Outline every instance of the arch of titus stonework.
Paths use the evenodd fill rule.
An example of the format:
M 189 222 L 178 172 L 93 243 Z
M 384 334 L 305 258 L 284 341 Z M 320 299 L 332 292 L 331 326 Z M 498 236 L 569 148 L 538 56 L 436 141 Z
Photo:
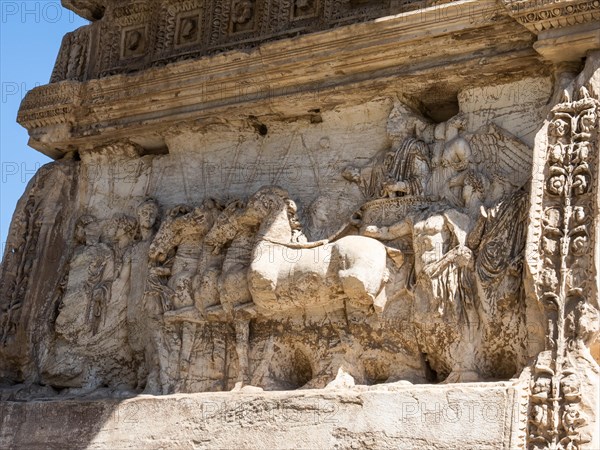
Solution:
M 357 448 L 600 449 L 599 366 L 600 201 L 598 132 L 600 125 L 600 2 L 596 0 L 455 0 L 62 0 L 64 5 L 92 22 L 65 36 L 49 84 L 31 90 L 22 102 L 17 121 L 29 131 L 30 146 L 56 160 L 38 171 L 16 208 L 0 270 L 0 448 Z

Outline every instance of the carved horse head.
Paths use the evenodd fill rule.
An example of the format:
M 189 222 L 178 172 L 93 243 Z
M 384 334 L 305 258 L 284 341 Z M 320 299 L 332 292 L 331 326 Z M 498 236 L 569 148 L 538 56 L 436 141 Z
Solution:
M 239 220 L 244 213 L 245 204 L 240 200 L 236 200 L 229 203 L 219 215 L 214 222 L 213 226 L 206 236 L 204 242 L 209 245 L 215 248 L 214 253 L 219 253 L 221 248 L 237 236 L 243 224 Z
M 259 235 L 273 239 L 282 239 L 288 242 L 292 234 L 292 219 L 297 221 L 296 216 L 297 209 L 295 203 L 290 199 L 287 191 L 277 186 L 268 186 L 260 189 L 249 199 L 244 216 L 245 220 L 256 225 L 260 225 L 259 231 Z
M 161 225 L 150 247 L 149 254 L 150 259 L 160 262 L 165 261 L 170 251 L 184 243 L 196 243 L 200 246 L 200 242 L 212 227 L 220 209 L 215 201 L 211 200 L 206 200 L 201 207 L 192 207 L 188 205 L 178 205 L 169 211 L 166 218 Z

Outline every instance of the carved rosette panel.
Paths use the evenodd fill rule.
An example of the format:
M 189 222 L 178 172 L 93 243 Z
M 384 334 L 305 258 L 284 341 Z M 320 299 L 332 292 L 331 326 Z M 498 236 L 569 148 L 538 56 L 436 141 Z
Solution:
M 320 0 L 294 0 L 292 3 L 291 16 L 292 20 L 297 20 L 316 17 L 319 12 L 320 8 Z
M 197 51 L 200 44 L 205 41 L 208 29 L 209 31 L 208 21 L 205 14 L 206 7 L 204 1 L 200 0 L 190 0 L 182 2 L 172 0 L 163 4 L 160 14 L 160 20 L 156 34 L 155 58 L 158 62 L 163 60 L 167 61 L 175 54 L 183 53 L 186 54 Z
M 122 72 L 126 68 L 134 71 L 137 65 L 141 68 L 146 55 L 154 46 L 154 30 L 150 25 L 151 6 L 145 2 L 136 2 L 114 8 L 109 14 L 110 19 L 101 24 L 99 36 L 100 62 L 100 77 Z
M 571 100 L 566 92 L 563 101 L 552 109 L 548 132 L 545 176 L 542 200 L 541 232 L 539 245 L 540 269 L 537 275 L 538 296 L 542 300 L 546 314 L 547 328 L 545 351 L 538 356 L 532 380 L 529 427 L 529 448 L 578 449 L 592 439 L 585 429 L 589 425 L 583 409 L 581 368 L 577 366 L 577 356 L 585 345 L 590 333 L 590 322 L 597 316 L 598 304 L 595 284 L 594 249 L 597 194 L 597 167 L 598 152 L 597 143 L 600 102 L 590 96 L 587 89 L 582 87 L 577 98 Z

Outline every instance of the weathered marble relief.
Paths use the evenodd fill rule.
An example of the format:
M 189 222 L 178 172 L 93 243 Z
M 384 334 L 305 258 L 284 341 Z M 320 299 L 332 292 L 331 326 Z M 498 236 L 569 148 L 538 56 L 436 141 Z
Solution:
M 597 443 L 592 423 L 597 423 L 599 401 L 597 392 L 598 370 L 598 333 L 600 322 L 595 266 L 593 262 L 597 251 L 595 228 L 597 219 L 597 195 L 598 121 L 600 106 L 598 99 L 598 62 L 596 61 L 566 89 L 551 110 L 546 126 L 539 133 L 536 144 L 540 151 L 536 156 L 543 170 L 532 183 L 532 223 L 530 227 L 530 242 L 537 242 L 531 249 L 529 264 L 544 320 L 544 350 L 537 357 L 531 370 L 530 441 L 532 448 L 580 448 Z
M 467 398 L 509 386 L 511 400 L 501 400 L 503 419 L 515 417 L 502 438 L 504 447 L 571 449 L 597 448 L 599 352 L 598 257 L 598 131 L 600 112 L 600 57 L 588 29 L 598 23 L 598 1 L 552 8 L 553 17 L 572 15 L 579 26 L 547 19 L 543 8 L 530 2 L 467 2 L 472 16 L 460 16 L 462 2 L 253 2 L 136 2 L 127 6 L 97 1 L 65 3 L 96 22 L 65 37 L 50 84 L 33 91 L 24 101 L 18 120 L 30 130 L 32 146 L 58 159 L 38 172 L 15 211 L 0 277 L 0 394 L 5 401 L 129 398 L 133 396 L 230 392 L 230 396 L 267 395 L 266 391 L 305 391 L 336 396 L 379 389 L 392 400 L 397 389 L 470 389 Z M 562 59 L 549 48 L 548 40 L 563 40 L 580 37 L 573 55 Z M 366 441 L 347 427 L 331 431 L 341 448 Z M 407 23 L 418 24 L 433 32 L 430 43 L 405 31 Z M 274 37 L 253 50 L 196 58 Z M 415 445 L 377 434 L 373 446 Z M 474 438 L 456 445 L 488 445 Z M 299 37 L 286 41 L 292 22 Z M 310 35 L 333 24 L 348 26 Z M 452 15 L 450 22 L 439 21 L 439 11 Z M 385 11 L 399 14 L 375 22 Z M 375 59 L 374 49 L 390 58 Z

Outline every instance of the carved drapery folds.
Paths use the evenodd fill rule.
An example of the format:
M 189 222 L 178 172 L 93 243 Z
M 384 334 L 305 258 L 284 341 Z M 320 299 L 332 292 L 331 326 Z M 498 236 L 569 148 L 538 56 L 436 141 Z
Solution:
M 46 166 L 40 169 L 29 185 L 26 193 L 18 204 L 8 237 L 0 272 L 0 362 L 0 380 L 13 379 L 32 383 L 39 382 L 39 373 L 36 367 L 45 357 L 55 317 L 55 311 L 65 285 L 69 255 L 67 242 L 72 229 L 72 220 L 68 212 L 73 200 L 78 180 L 78 166 L 72 161 L 64 161 Z
M 530 425 L 529 440 L 530 448 L 578 449 L 591 441 L 589 413 L 594 414 L 594 390 L 589 388 L 586 378 L 593 371 L 594 363 L 587 348 L 598 331 L 598 304 L 594 258 L 596 250 L 597 204 L 598 125 L 600 102 L 591 96 L 586 88 L 582 86 L 572 99 L 566 91 L 562 101 L 552 109 L 548 130 L 545 177 L 541 195 L 542 212 L 537 283 L 537 292 L 546 313 L 546 349 L 537 357 L 531 386 Z M 591 418 L 592 424 L 598 418 Z
M 174 186 L 160 203 L 146 196 L 160 197 L 164 167 L 177 168 L 177 157 L 171 154 L 147 154 L 138 146 L 122 140 L 80 153 L 80 160 L 68 162 L 87 174 L 71 238 L 69 273 L 56 278 L 52 302 L 57 311 L 43 361 L 32 354 L 33 378 L 76 395 L 109 389 L 158 394 L 228 390 L 250 385 L 271 390 L 382 383 L 409 380 L 416 383 L 509 379 L 527 366 L 528 307 L 523 279 L 530 173 L 535 170 L 529 146 L 492 120 L 471 125 L 469 113 L 461 112 L 442 123 L 433 123 L 396 99 L 379 118 L 388 134 L 384 145 L 367 160 L 354 155 L 331 175 L 333 189 L 322 192 L 316 210 L 301 204 L 312 194 L 297 195 L 268 181 L 212 200 L 207 191 L 192 198 L 186 183 L 196 181 L 195 175 Z M 546 346 L 531 369 L 528 433 L 530 448 L 584 448 L 592 439 L 589 427 L 596 422 L 589 400 L 590 375 L 596 370 L 587 347 L 597 334 L 598 309 L 594 260 L 597 189 L 597 130 L 600 103 L 583 87 L 574 99 L 566 98 L 552 109 L 543 156 L 544 179 L 532 181 L 533 201 L 540 204 L 538 249 L 527 256 L 535 259 L 535 296 L 545 308 Z M 307 242 L 302 223 L 317 223 L 335 207 L 329 199 L 341 192 L 354 192 L 356 201 L 338 232 L 323 241 Z M 5 305 L 3 340 L 9 343 L 19 326 L 17 284 Z M 37 235 L 35 211 L 24 205 L 24 228 Z M 20 275 L 27 256 L 9 256 L 7 265 Z M 95 169 L 127 165 L 126 174 L 111 171 L 92 174 Z M 184 191 L 191 197 L 184 205 L 176 202 Z M 104 208 L 117 205 L 108 217 Z M 137 207 L 138 219 L 127 216 Z
M 493 122 L 470 130 L 463 112 L 440 124 L 434 124 L 399 102 L 390 101 L 386 129 L 392 145 L 377 152 L 369 162 L 355 157 L 353 164 L 330 175 L 339 190 L 354 190 L 356 203 L 340 219 L 341 230 L 323 241 L 307 242 L 302 223 L 318 223 L 310 215 L 338 213 L 326 196 L 318 210 L 300 209 L 289 190 L 266 183 L 262 188 L 216 200 L 204 197 L 192 203 L 169 205 L 156 227 L 157 212 L 167 206 L 140 196 L 160 196 L 161 165 L 177 161 L 172 155 L 145 155 L 140 147 L 122 140 L 80 153 L 85 182 L 78 218 L 73 234 L 69 276 L 64 284 L 49 355 L 38 374 L 47 384 L 69 387 L 76 394 L 119 385 L 148 393 L 198 392 L 231 389 L 237 382 L 267 389 L 318 387 L 354 382 L 368 384 L 402 380 L 455 382 L 510 377 L 524 367 L 524 301 L 521 272 L 525 234 L 526 186 L 530 165 L 530 147 Z M 366 360 L 356 358 L 356 348 L 365 348 Z M 137 220 L 129 216 L 133 207 L 139 212 Z M 186 189 L 177 187 L 172 192 L 176 195 Z M 62 366 L 69 354 L 70 367 Z

